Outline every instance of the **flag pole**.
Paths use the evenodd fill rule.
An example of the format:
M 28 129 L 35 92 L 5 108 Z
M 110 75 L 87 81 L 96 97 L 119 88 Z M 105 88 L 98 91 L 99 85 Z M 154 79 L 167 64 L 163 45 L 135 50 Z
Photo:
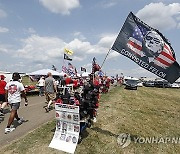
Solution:
M 106 62 L 107 57 L 109 54 L 111 50 L 110 48 L 109 51 L 108 51 L 104 60 L 101 66 L 101 69 L 103 67 L 105 60 Z

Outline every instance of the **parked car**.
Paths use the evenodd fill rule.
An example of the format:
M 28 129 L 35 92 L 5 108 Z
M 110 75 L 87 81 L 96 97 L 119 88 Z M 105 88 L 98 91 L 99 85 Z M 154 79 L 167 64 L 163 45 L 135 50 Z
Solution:
M 138 80 L 128 79 L 126 81 L 125 89 L 136 90 L 137 90 L 138 85 L 136 84 L 138 84 Z
M 143 82 L 139 81 L 137 83 L 138 88 L 139 87 L 143 87 Z
M 169 87 L 174 88 L 180 88 L 180 85 L 178 83 L 174 83 L 169 85 L 171 86 Z
M 142 84 L 146 87 L 154 87 L 154 81 L 146 81 Z
M 170 87 L 170 83 L 168 81 L 162 80 L 160 81 L 156 81 L 154 82 L 154 86 L 160 88 L 169 88 Z

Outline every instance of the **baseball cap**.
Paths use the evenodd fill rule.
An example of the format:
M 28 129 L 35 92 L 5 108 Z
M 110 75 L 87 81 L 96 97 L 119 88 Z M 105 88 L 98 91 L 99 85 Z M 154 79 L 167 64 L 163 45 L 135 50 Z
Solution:
M 12 76 L 12 79 L 20 79 L 20 76 L 18 72 L 14 72 Z
M 6 78 L 4 75 L 0 75 L 0 79 L 3 80 Z

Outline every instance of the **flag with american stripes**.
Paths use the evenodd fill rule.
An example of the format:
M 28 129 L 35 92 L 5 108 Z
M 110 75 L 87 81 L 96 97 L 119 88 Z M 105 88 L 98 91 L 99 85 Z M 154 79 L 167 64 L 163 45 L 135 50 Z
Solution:
M 142 21 L 131 12 L 130 12 L 126 20 L 115 41 L 111 49 L 116 51 L 132 60 L 140 66 L 147 70 L 164 79 L 165 79 L 171 83 L 175 82 L 180 76 L 180 67 L 176 60 L 174 51 L 170 43 L 166 37 L 156 29 L 148 25 Z
M 176 61 L 174 57 L 173 56 L 173 51 L 172 53 L 171 49 L 168 44 L 165 43 L 162 51 L 155 59 L 154 62 L 154 64 L 160 67 L 167 68 L 169 67 Z

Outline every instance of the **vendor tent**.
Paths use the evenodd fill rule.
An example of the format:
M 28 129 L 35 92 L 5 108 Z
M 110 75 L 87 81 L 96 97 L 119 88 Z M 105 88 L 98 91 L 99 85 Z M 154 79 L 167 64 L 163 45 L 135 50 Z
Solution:
M 87 72 L 83 72 L 82 75 L 82 77 L 88 77 L 90 73 L 91 74 L 92 73 Z
M 51 72 L 53 76 L 62 76 L 62 74 L 56 71 L 49 69 L 41 69 L 43 70 L 38 70 L 34 72 L 28 73 L 26 74 L 29 75 L 47 75 L 48 72 Z

